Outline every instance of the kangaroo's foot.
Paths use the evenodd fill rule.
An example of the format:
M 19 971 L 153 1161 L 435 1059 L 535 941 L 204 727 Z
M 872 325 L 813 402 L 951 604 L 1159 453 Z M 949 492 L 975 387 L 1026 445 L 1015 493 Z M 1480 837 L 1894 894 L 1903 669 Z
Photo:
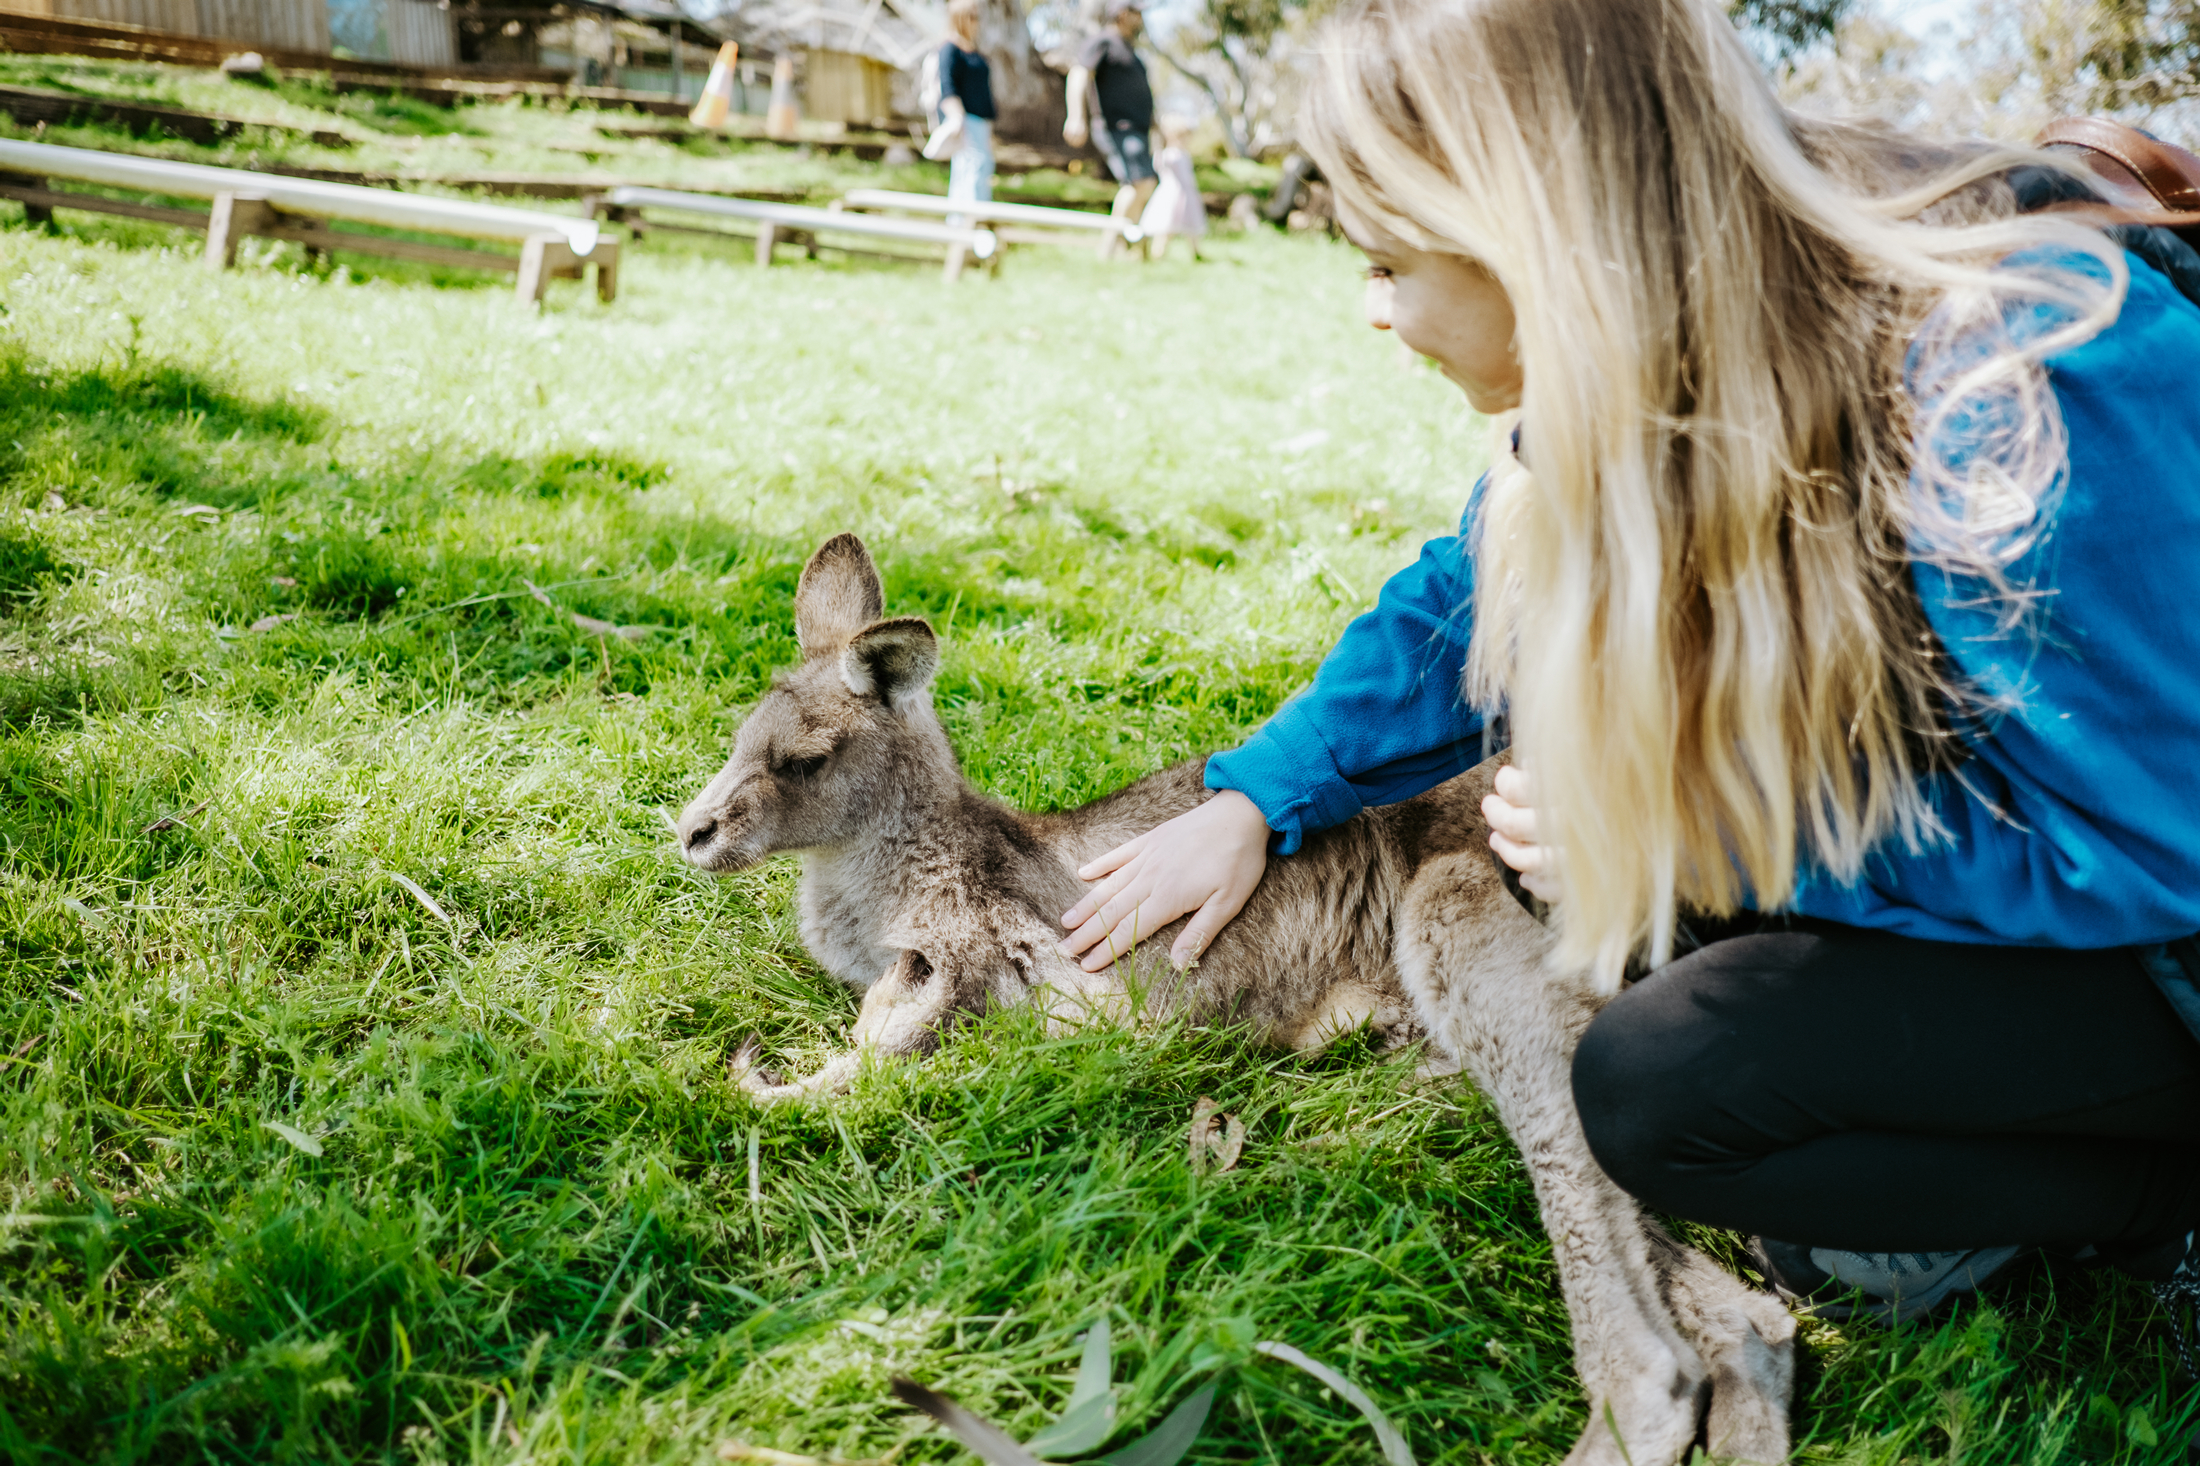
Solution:
M 1784 1462 L 1790 1446 L 1789 1416 L 1794 1378 L 1795 1320 L 1775 1294 L 1748 1287 L 1700 1251 L 1681 1244 L 1653 1223 L 1645 1223 L 1652 1259 L 1681 1332 L 1695 1345 L 1709 1373 L 1709 1392 L 1700 1444 L 1715 1458 L 1762 1463 Z
M 1619 1382 L 1604 1392 L 1590 1392 L 1588 1425 L 1565 1458 L 1566 1466 L 1666 1466 L 1688 1460 L 1696 1442 L 1707 1389 L 1700 1366 L 1691 1360 L 1674 1359 L 1668 1367 L 1652 1366 L 1640 1377 Z M 1638 1355 L 1638 1366 L 1651 1363 Z
M 836 1056 L 807 1078 L 791 1079 L 779 1071 L 763 1066 L 759 1061 L 761 1041 L 752 1036 L 728 1062 L 729 1075 L 746 1092 L 763 1103 L 799 1101 L 846 1093 L 861 1064 L 861 1053 L 852 1052 Z

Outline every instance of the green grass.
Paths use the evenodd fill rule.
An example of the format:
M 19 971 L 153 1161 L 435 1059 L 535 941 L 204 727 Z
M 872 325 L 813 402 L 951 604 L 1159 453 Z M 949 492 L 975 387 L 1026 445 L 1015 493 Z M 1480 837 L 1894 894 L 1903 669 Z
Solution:
M 812 1063 L 842 1041 L 854 1005 L 799 947 L 791 862 L 712 882 L 672 858 L 662 821 L 714 770 L 738 715 L 793 652 L 788 601 L 804 553 L 830 532 L 858 530 L 882 559 L 891 604 L 946 630 L 939 703 L 973 778 L 1011 800 L 1060 807 L 1245 732 L 1293 690 L 1383 577 L 1453 517 L 1482 458 L 1480 429 L 1440 380 L 1357 323 L 1352 256 L 1319 240 L 1223 240 L 1210 263 L 1123 268 L 1029 252 L 951 291 L 917 268 L 812 265 L 757 272 L 734 251 L 636 249 L 613 307 L 560 284 L 540 318 L 516 309 L 501 279 L 442 289 L 400 277 L 309 276 L 284 245 L 221 277 L 198 266 L 193 236 L 74 217 L 62 238 L 0 228 L 0 1330 L 0 1452 L 13 1461 L 704 1461 L 729 1436 L 804 1452 L 967 1460 L 889 1399 L 887 1376 L 907 1371 L 1026 1431 L 1068 1397 L 1081 1328 L 1113 1320 L 1126 1433 L 1159 1417 L 1208 1362 L 1236 1364 L 1197 1461 L 1373 1462 L 1373 1439 L 1347 1406 L 1244 1346 L 1276 1337 L 1348 1372 L 1402 1424 L 1423 1461 L 1552 1463 L 1583 1425 L 1553 1273 L 1521 1165 L 1471 1091 L 1416 1096 L 1400 1069 L 1352 1046 L 1313 1061 L 1253 1051 L 1232 1033 L 1091 1033 L 1051 1042 L 1019 1014 L 979 1024 L 926 1064 L 875 1071 L 837 1108 L 758 1110 L 727 1081 L 725 1058 L 752 1031 L 783 1059 Z M 1811 1334 L 1798 1421 L 1805 1460 L 2174 1463 L 2200 1403 L 2176 1377 L 2144 1291 L 2109 1277 L 2027 1270 L 1942 1326 Z M 1248 1121 L 1242 1169 L 1192 1176 L 1183 1131 L 1202 1094 Z M 582 613 L 660 628 L 646 642 L 599 644 L 526 595 L 524 577 Z

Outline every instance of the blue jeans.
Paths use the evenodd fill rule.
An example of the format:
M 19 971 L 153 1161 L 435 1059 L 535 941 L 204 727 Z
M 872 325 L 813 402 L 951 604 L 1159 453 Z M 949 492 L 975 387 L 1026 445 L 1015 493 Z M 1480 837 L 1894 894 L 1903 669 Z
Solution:
M 948 197 L 952 200 L 991 202 L 995 165 L 992 140 L 993 121 L 965 115 L 962 146 L 951 158 Z

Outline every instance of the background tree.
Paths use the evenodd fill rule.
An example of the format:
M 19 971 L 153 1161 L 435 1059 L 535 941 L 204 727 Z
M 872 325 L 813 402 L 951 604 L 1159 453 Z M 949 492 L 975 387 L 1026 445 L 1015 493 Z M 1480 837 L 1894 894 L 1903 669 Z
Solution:
M 1311 31 L 1341 0 L 1199 0 L 1157 47 L 1171 67 L 1205 94 L 1215 109 L 1230 152 L 1242 156 L 1258 155 L 1284 145 L 1300 93 L 1300 60 Z M 1831 38 L 1856 0 L 1729 0 L 1729 11 L 1777 65 Z

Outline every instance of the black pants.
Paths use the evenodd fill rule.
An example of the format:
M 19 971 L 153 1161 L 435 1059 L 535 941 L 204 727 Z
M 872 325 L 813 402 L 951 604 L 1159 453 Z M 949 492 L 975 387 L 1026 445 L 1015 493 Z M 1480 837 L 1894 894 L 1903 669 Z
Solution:
M 2200 1046 L 2131 954 L 1949 945 L 1804 920 L 1712 941 L 1631 986 L 1589 1026 L 1573 1062 L 1573 1086 L 1592 1150 L 1612 1179 L 1655 1209 L 1693 1220 L 1804 1244 L 1867 1252 L 1953 1250 L 2004 1244 L 2100 1245 L 2112 1255 L 2161 1245 L 2200 1225 Z

